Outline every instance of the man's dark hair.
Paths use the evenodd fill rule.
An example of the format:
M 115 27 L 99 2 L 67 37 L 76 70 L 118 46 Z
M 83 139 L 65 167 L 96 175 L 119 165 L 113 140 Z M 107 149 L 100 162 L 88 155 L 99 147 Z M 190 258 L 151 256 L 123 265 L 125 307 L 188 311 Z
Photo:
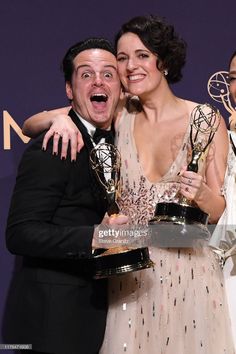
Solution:
M 116 53 L 114 48 L 110 41 L 106 39 L 102 38 L 90 38 L 85 40 L 84 40 L 77 43 L 70 47 L 64 57 L 62 63 L 61 68 L 64 74 L 65 81 L 67 82 L 71 82 L 72 75 L 74 70 L 74 66 L 73 61 L 74 59 L 79 53 L 89 49 L 102 49 L 107 51 L 111 53 L 116 57 Z
M 234 51 L 230 58 L 229 62 L 229 66 L 230 66 L 232 61 L 236 55 L 236 51 Z
M 122 35 L 129 32 L 136 34 L 142 42 L 153 54 L 157 55 L 160 60 L 157 60 L 157 69 L 162 70 L 167 69 L 168 71 L 166 78 L 169 83 L 174 83 L 179 81 L 182 77 L 181 70 L 185 63 L 187 43 L 175 33 L 173 26 L 166 23 L 164 19 L 151 15 L 146 16 L 139 16 L 133 18 L 122 26 L 115 38 L 115 45 L 117 48 L 117 44 Z

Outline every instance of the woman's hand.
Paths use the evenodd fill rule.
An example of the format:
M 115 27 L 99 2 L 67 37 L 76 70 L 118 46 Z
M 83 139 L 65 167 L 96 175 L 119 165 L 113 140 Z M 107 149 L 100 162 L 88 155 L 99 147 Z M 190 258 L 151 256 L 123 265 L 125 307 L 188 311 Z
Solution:
M 195 202 L 199 208 L 209 215 L 209 224 L 217 223 L 225 208 L 225 200 L 222 194 L 222 188 L 224 181 L 225 172 L 227 164 L 227 160 L 229 141 L 224 119 L 221 117 L 219 126 L 209 147 L 209 149 L 205 163 L 204 171 L 205 173 L 204 177 L 200 174 L 188 171 L 186 166 L 180 171 L 180 190 L 184 197 Z
M 79 152 L 84 145 L 83 139 L 81 134 L 79 130 L 68 115 L 64 114 L 59 114 L 52 118 L 52 124 L 50 128 L 47 132 L 44 137 L 42 148 L 43 150 L 47 150 L 47 145 L 50 138 L 53 137 L 53 154 L 58 154 L 58 149 L 59 141 L 61 138 L 61 159 L 66 158 L 68 151 L 69 141 L 70 143 L 71 161 L 76 161 L 77 152 Z
M 71 119 L 68 114 L 72 106 L 68 106 L 48 111 L 44 111 L 36 114 L 26 119 L 23 125 L 22 130 L 23 134 L 32 138 L 34 138 L 46 130 L 49 130 L 46 134 L 42 145 L 42 149 L 47 150 L 47 144 L 50 138 L 53 137 L 53 153 L 58 155 L 58 147 L 59 139 L 61 138 L 62 145 L 61 154 L 61 158 L 66 158 L 68 149 L 68 145 L 70 141 L 71 161 L 76 160 L 77 151 L 78 153 L 84 145 L 82 137 L 78 129 Z
M 203 192 L 205 188 L 205 184 L 203 178 L 200 174 L 191 171 L 187 171 L 187 166 L 183 167 L 180 173 L 180 190 L 181 194 L 189 200 L 193 200 L 197 202 L 197 201 L 199 197 Z

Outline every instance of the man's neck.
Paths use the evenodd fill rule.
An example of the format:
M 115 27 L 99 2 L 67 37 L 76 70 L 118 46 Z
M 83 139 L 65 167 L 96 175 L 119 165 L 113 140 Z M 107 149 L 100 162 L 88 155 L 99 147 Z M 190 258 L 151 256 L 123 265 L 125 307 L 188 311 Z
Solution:
M 106 128 L 100 127 L 97 126 L 92 123 L 86 119 L 82 117 L 79 113 L 74 110 L 74 111 L 80 120 L 86 128 L 89 134 L 92 136 L 96 129 L 96 128 L 100 128 L 105 130 L 109 130 L 111 129 L 111 125 Z

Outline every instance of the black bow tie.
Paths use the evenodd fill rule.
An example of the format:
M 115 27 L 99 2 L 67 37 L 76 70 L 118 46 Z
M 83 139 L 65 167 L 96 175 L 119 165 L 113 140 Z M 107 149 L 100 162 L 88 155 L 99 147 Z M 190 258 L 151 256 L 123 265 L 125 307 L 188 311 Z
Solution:
M 95 132 L 92 138 L 95 144 L 98 144 L 101 139 L 104 138 L 106 143 L 113 144 L 114 142 L 114 138 L 113 131 L 111 130 L 106 130 L 98 128 L 96 128 Z

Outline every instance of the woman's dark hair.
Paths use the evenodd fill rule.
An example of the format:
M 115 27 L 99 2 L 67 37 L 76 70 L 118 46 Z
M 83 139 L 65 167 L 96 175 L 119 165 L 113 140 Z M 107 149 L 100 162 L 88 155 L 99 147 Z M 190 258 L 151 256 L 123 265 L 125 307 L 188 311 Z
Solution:
M 106 39 L 102 38 L 89 38 L 87 39 L 82 41 L 75 44 L 69 48 L 64 57 L 61 66 L 61 70 L 63 71 L 65 80 L 67 82 L 71 82 L 72 75 L 74 71 L 74 64 L 73 60 L 79 53 L 89 49 L 102 49 L 107 51 L 111 53 L 116 57 L 116 53 L 114 48 L 110 41 Z
M 185 63 L 187 43 L 175 33 L 173 26 L 166 23 L 164 19 L 152 15 L 147 16 L 141 16 L 133 18 L 122 26 L 115 38 L 115 45 L 117 48 L 117 44 L 122 35 L 129 32 L 136 34 L 142 42 L 153 54 L 157 55 L 160 60 L 157 60 L 157 69 L 162 70 L 167 69 L 168 71 L 166 78 L 169 83 L 174 83 L 179 81 L 182 77 L 181 71 Z
M 230 58 L 229 62 L 229 66 L 230 66 L 233 59 L 236 55 L 236 51 L 234 51 Z

